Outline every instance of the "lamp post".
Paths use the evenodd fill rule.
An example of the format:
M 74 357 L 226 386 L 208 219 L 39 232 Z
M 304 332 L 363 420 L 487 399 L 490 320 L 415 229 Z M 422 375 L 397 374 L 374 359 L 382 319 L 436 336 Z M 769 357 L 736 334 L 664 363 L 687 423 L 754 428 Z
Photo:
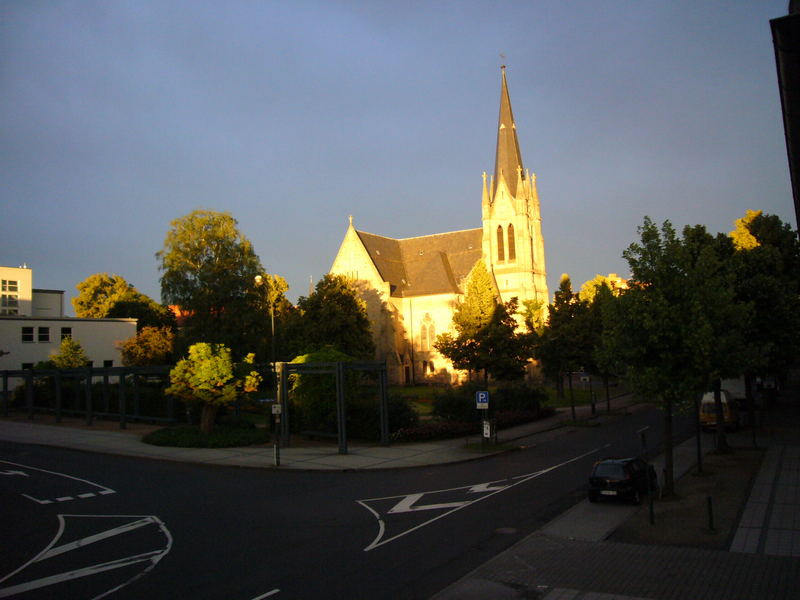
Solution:
M 272 386 L 274 398 L 277 407 L 277 411 L 272 410 L 275 417 L 274 438 L 275 460 L 276 467 L 280 465 L 280 425 L 281 411 L 282 407 L 278 404 L 277 381 L 275 370 L 275 333 L 274 306 L 275 302 L 273 285 L 261 275 L 256 275 L 254 279 L 256 287 L 267 286 L 266 297 L 269 304 L 271 333 L 270 338 L 270 353 L 269 360 L 272 377 Z

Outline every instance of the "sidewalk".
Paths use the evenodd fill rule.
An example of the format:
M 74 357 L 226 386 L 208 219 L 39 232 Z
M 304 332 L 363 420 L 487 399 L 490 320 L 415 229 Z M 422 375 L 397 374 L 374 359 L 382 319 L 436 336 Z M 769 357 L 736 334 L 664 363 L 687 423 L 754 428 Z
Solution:
M 728 551 L 617 543 L 604 540 L 632 514 L 635 508 L 618 505 L 595 505 L 584 500 L 509 549 L 434 596 L 434 600 L 458 600 L 537 598 L 543 600 L 613 600 L 698 599 L 741 600 L 800 598 L 800 434 L 800 393 L 785 394 L 784 403 L 770 413 L 765 436 L 760 437 L 758 444 L 768 449 Z M 675 448 L 675 479 L 693 467 L 695 460 L 694 439 Z M 748 433 L 737 434 L 739 444 L 747 445 Z M 663 465 L 654 460 L 658 473 Z
M 232 466 L 275 468 L 274 447 L 270 445 L 218 449 L 161 447 L 142 443 L 139 437 L 147 430 L 140 425 L 130 425 L 128 430 L 115 429 L 114 424 L 107 422 L 101 427 L 55 424 L 50 417 L 39 417 L 32 421 L 20 417 L 12 419 L 0 419 L 0 440 L 23 443 L 71 448 L 81 450 L 165 460 Z M 477 459 L 488 455 L 474 448 L 480 444 L 480 437 L 476 436 L 422 443 L 398 443 L 386 446 L 349 443 L 347 455 L 338 454 L 338 447 L 335 443 L 306 446 L 300 444 L 280 448 L 280 469 L 325 470 L 389 469 L 451 463 Z M 503 430 L 498 433 L 498 442 L 505 443 L 559 428 L 572 421 L 569 408 L 559 410 L 556 415 L 534 422 Z M 633 403 L 632 397 L 625 395 L 611 400 L 612 416 L 604 413 L 605 404 L 598 405 L 598 421 L 615 417 L 613 412 L 629 408 Z M 590 406 L 576 408 L 578 420 L 592 419 Z

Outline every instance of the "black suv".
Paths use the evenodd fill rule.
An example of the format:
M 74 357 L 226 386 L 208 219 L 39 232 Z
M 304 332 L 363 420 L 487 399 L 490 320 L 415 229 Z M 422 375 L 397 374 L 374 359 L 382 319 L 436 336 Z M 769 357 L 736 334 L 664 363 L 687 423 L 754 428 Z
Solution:
M 639 458 L 608 458 L 595 463 L 589 479 L 588 497 L 591 502 L 596 502 L 603 497 L 628 499 L 635 504 L 640 504 L 642 495 L 648 493 L 648 475 L 650 480 L 650 491 L 654 492 L 658 491 L 658 480 L 653 466 L 649 465 Z

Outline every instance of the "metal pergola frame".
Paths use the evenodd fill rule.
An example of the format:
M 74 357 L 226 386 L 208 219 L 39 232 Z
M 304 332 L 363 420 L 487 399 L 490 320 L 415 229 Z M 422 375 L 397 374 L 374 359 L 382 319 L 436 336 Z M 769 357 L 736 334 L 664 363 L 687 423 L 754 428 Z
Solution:
M 346 371 L 373 372 L 378 373 L 379 399 L 380 445 L 389 446 L 388 399 L 387 369 L 385 361 L 354 361 L 352 362 L 333 362 L 295 363 L 279 362 L 275 364 L 278 381 L 278 395 L 277 402 L 281 408 L 280 437 L 285 448 L 291 446 L 289 398 L 288 393 L 288 383 L 290 374 L 333 374 L 336 378 L 337 436 L 340 454 L 348 454 L 348 443 L 346 425 L 347 406 L 346 401 L 344 380 Z

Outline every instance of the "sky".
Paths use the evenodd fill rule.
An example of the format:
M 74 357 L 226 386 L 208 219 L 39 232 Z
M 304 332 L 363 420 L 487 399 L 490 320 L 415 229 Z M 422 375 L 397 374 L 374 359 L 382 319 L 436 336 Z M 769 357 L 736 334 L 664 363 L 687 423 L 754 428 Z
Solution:
M 537 175 L 550 295 L 567 272 L 576 288 L 596 274 L 629 274 L 621 252 L 634 241 L 645 216 L 681 227 L 703 223 L 711 233 L 730 231 L 747 209 L 761 209 L 796 228 L 769 20 L 787 14 L 787 0 L 555 1 L 353 1 L 1 0 L 0 19 L 0 265 L 32 267 L 35 288 L 64 290 L 68 315 L 77 284 L 96 272 L 118 273 L 146 295 L 161 300 L 157 253 L 172 222 L 198 208 L 231 212 L 268 272 L 285 277 L 293 302 L 330 269 L 352 214 L 357 229 L 400 239 L 481 226 L 482 173 L 493 171 L 500 90 L 500 65 L 505 64 L 524 166 Z

